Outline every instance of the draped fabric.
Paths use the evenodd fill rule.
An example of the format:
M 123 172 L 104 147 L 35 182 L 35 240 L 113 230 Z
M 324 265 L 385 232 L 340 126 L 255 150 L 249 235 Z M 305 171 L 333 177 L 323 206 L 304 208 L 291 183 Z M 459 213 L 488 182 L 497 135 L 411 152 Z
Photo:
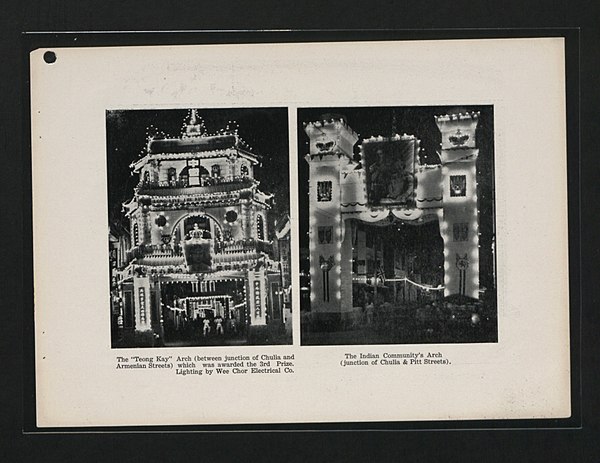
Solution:
M 352 218 L 365 222 L 371 223 L 375 223 L 387 220 L 388 222 L 395 217 L 395 218 L 406 221 L 416 220 L 422 217 L 424 211 L 417 209 L 409 209 L 405 210 L 401 209 L 386 209 L 382 210 L 369 210 L 360 212 L 352 215 Z

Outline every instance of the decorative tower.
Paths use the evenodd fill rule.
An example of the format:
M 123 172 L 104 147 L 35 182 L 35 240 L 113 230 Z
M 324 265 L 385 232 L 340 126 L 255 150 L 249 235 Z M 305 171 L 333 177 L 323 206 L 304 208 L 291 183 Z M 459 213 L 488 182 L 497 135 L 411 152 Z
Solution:
M 436 122 L 442 136 L 441 153 L 441 186 L 443 198 L 443 209 L 439 211 L 440 219 L 440 231 L 444 241 L 445 277 L 445 296 L 457 294 L 479 299 L 479 242 L 476 164 L 478 153 L 475 137 L 479 114 L 477 111 L 436 117 Z
M 231 126 L 209 135 L 196 110 L 191 110 L 179 136 L 157 136 L 149 138 L 144 155 L 129 166 L 140 180 L 130 201 L 124 204 L 131 226 L 132 243 L 126 268 L 121 272 L 122 297 L 125 309 L 125 328 L 163 337 L 165 313 L 174 326 L 178 326 L 180 314 L 185 311 L 187 319 L 206 318 L 235 318 L 236 323 L 255 327 L 266 326 L 269 317 L 280 319 L 279 312 L 273 314 L 270 293 L 280 291 L 269 280 L 279 281 L 278 263 L 272 259 L 272 244 L 269 240 L 268 217 L 272 196 L 259 190 L 259 181 L 254 178 L 254 167 L 259 164 L 258 157 L 249 149 Z
M 309 207 L 310 223 L 309 234 L 311 297 L 311 311 L 320 314 L 337 314 L 352 307 L 351 269 L 352 252 L 350 234 L 345 237 L 345 226 L 341 212 L 342 194 L 341 187 L 343 170 L 352 162 L 354 145 L 358 139 L 357 135 L 347 124 L 343 116 L 333 115 L 324 115 L 322 120 L 305 124 L 305 130 L 309 138 L 309 153 L 304 157 L 309 164 Z M 346 281 L 342 282 L 342 275 L 346 275 Z

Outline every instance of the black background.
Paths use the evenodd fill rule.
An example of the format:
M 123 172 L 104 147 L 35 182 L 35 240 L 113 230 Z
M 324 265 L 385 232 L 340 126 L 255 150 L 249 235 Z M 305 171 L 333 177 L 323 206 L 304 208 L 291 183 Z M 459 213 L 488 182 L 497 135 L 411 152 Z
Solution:
M 318 1 L 296 2 L 287 0 L 254 2 L 222 1 L 218 2 L 180 1 L 151 2 L 108 0 L 102 2 L 63 0 L 41 2 L 9 0 L 3 4 L 0 28 L 2 55 L 0 146 L 3 158 L 1 207 L 4 229 L 2 252 L 2 322 L 0 326 L 1 403 L 0 458 L 4 461 L 231 461 L 499 461 L 598 461 L 600 457 L 598 384 L 599 346 L 597 339 L 600 295 L 599 274 L 600 246 L 598 229 L 597 134 L 599 116 L 600 28 L 597 2 L 585 1 L 532 0 L 435 2 L 431 0 L 360 2 Z M 262 40 L 414 39 L 562 35 L 567 36 L 570 263 L 571 287 L 573 386 L 575 419 L 563 424 L 543 421 L 382 424 L 310 425 L 305 427 L 319 432 L 285 432 L 285 425 L 258 432 L 264 427 L 246 427 L 244 432 L 168 433 L 158 428 L 154 433 L 24 434 L 21 429 L 32 424 L 33 382 L 32 299 L 31 190 L 28 133 L 28 51 L 38 46 L 145 44 L 250 41 L 239 33 L 206 35 L 82 35 L 56 36 L 52 31 L 279 29 L 323 29 L 302 34 L 268 33 Z M 375 32 L 349 33 L 338 29 L 379 29 Z M 49 34 L 22 37 L 23 31 L 43 31 Z

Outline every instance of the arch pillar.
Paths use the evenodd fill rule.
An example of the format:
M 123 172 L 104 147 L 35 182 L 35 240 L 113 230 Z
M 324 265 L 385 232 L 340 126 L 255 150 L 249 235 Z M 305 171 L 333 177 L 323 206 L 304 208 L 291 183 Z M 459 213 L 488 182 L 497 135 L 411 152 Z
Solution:
M 464 113 L 436 117 L 436 122 L 442 135 L 441 164 L 441 186 L 443 201 L 442 209 L 439 213 L 441 234 L 444 241 L 444 296 L 461 295 L 479 299 L 479 236 L 477 186 L 476 163 L 479 151 L 476 147 L 475 133 L 478 121 L 478 113 Z
M 352 309 L 352 295 L 351 268 L 352 250 L 351 233 L 345 233 L 345 223 L 341 213 L 342 193 L 342 170 L 353 159 L 353 146 L 359 138 L 341 118 L 333 118 L 305 125 L 305 130 L 310 140 L 310 152 L 305 158 L 309 164 L 309 250 L 310 254 L 311 310 L 319 314 L 338 314 Z
M 259 267 L 261 268 L 248 270 L 247 275 L 248 287 L 247 292 L 248 298 L 247 300 L 250 313 L 251 326 L 265 326 L 267 323 L 267 298 L 266 277 L 264 267 Z

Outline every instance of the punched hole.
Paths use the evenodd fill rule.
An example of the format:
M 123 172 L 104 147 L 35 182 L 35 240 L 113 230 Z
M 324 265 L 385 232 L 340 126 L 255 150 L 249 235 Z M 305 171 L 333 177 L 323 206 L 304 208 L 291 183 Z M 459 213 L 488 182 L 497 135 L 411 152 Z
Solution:
M 45 62 L 49 64 L 52 64 L 57 61 L 55 60 L 57 59 L 56 54 L 52 51 L 48 51 L 44 53 L 43 58 Z

